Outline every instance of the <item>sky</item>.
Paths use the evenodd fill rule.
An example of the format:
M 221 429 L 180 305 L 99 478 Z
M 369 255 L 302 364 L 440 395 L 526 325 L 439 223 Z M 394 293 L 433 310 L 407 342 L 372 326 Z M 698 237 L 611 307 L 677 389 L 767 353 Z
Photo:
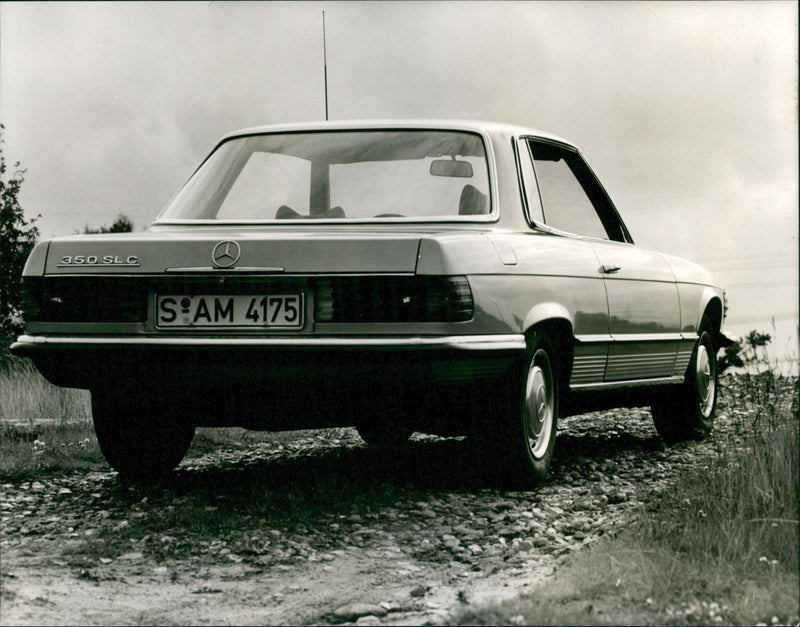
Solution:
M 0 121 L 6 126 L 4 155 L 27 170 L 20 199 L 28 217 L 38 216 L 42 237 L 71 234 L 87 226 L 109 225 L 122 213 L 142 229 L 156 216 L 221 136 L 238 128 L 274 123 L 319 120 L 325 117 L 322 16 L 325 11 L 330 119 L 395 118 L 462 118 L 514 122 L 554 133 L 575 142 L 610 194 L 638 245 L 685 257 L 707 266 L 728 289 L 730 330 L 741 335 L 754 328 L 773 333 L 777 352 L 797 352 L 798 296 L 798 3 L 751 0 L 744 2 L 180 2 L 71 3 L 0 2 Z

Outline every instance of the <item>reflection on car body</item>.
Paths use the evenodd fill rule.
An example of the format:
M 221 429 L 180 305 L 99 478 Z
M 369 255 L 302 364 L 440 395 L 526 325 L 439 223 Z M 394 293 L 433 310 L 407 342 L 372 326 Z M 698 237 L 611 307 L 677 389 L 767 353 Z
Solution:
M 124 476 L 147 479 L 171 470 L 185 454 L 196 426 L 236 426 L 273 430 L 354 425 L 369 444 L 399 446 L 414 432 L 480 435 L 481 447 L 502 481 L 529 486 L 544 476 L 553 456 L 558 417 L 599 407 L 650 403 L 658 432 L 669 442 L 706 435 L 712 427 L 716 401 L 716 351 L 728 341 L 723 331 L 724 293 L 707 271 L 685 260 L 637 248 L 609 197 L 576 148 L 563 139 L 531 129 L 504 124 L 450 121 L 380 121 L 284 125 L 242 130 L 224 137 L 146 233 L 65 237 L 39 243 L 25 267 L 26 333 L 11 348 L 28 357 L 55 384 L 91 389 L 95 429 L 106 459 Z

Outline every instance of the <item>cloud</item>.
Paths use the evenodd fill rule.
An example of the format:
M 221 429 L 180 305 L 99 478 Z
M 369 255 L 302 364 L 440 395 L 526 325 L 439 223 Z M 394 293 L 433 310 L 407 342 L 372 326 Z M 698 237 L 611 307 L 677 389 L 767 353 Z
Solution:
M 155 215 L 220 135 L 236 128 L 274 122 L 319 119 L 324 116 L 321 11 L 326 10 L 331 117 L 450 117 L 485 118 L 524 123 L 576 140 L 642 241 L 687 252 L 701 251 L 722 210 L 730 212 L 730 241 L 743 237 L 754 200 L 768 197 L 770 215 L 784 230 L 793 224 L 784 207 L 796 206 L 797 17 L 792 3 L 551 3 L 545 2 L 441 3 L 132 3 L 2 3 L 1 115 L 7 127 L 7 153 L 29 168 L 23 192 L 32 211 L 57 217 L 57 233 L 81 228 L 83 221 L 110 222 L 118 212 L 131 213 L 140 227 Z M 675 211 L 685 232 L 673 236 Z

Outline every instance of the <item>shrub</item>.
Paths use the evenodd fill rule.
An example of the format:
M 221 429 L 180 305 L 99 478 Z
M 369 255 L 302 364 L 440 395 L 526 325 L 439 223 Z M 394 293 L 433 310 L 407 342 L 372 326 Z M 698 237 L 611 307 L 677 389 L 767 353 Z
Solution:
M 40 233 L 35 225 L 36 219 L 26 220 L 18 198 L 24 178 L 25 170 L 20 168 L 19 162 L 13 163 L 13 172 L 10 177 L 6 177 L 8 168 L 3 151 L 5 127 L 0 123 L 0 370 L 6 370 L 9 356 L 8 344 L 22 329 L 21 301 L 22 303 L 21 277 L 24 264 Z

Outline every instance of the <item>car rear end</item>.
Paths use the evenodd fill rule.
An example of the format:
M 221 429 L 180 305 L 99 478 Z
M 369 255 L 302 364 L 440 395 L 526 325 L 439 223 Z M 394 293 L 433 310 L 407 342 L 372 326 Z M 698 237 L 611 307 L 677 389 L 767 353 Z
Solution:
M 226 139 L 185 186 L 149 233 L 62 238 L 38 244 L 25 270 L 26 334 L 12 346 L 16 354 L 29 356 L 51 381 L 60 385 L 180 398 L 196 408 L 196 424 L 288 429 L 352 423 L 351 412 L 382 404 L 418 404 L 420 393 L 442 406 L 475 383 L 500 378 L 526 343 L 474 289 L 469 275 L 470 257 L 485 249 L 496 254 L 482 234 L 498 217 L 492 202 L 491 157 L 487 137 L 476 131 L 406 128 L 369 130 L 249 132 Z

